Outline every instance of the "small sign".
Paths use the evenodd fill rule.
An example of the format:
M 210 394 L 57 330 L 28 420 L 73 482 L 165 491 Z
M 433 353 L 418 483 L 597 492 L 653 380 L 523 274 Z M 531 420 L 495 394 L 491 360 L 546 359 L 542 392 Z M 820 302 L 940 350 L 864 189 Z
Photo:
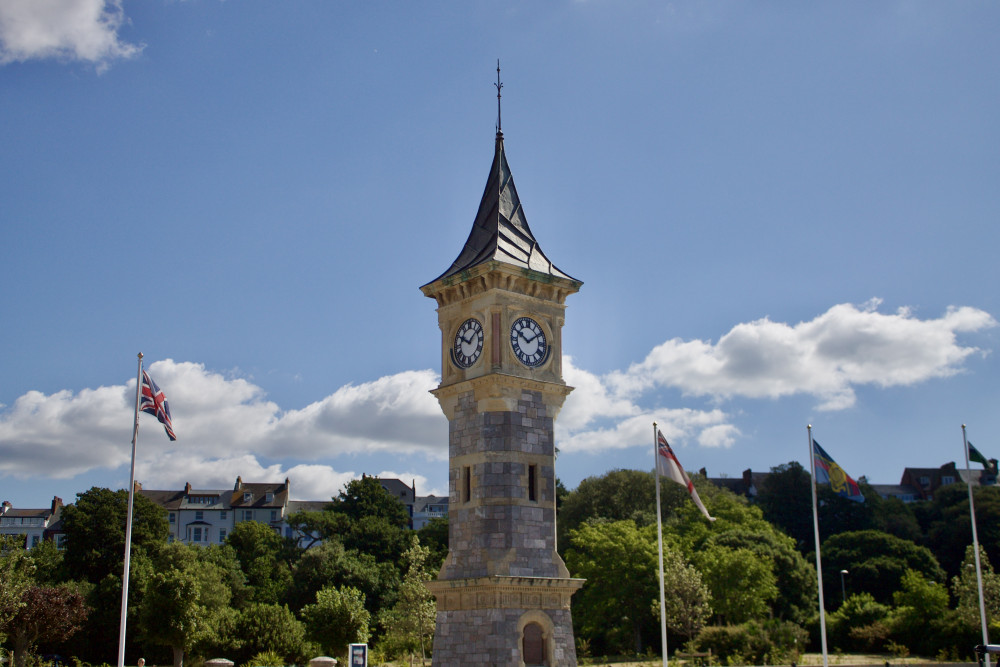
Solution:
M 368 667 L 367 658 L 368 648 L 367 644 L 349 644 L 350 667 Z

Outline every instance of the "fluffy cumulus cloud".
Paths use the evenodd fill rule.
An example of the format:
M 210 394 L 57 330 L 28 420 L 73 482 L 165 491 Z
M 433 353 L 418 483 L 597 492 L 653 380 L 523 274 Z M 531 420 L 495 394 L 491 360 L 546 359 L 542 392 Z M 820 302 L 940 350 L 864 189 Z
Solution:
M 960 345 L 957 334 L 978 331 L 997 325 L 992 315 L 971 307 L 951 308 L 940 318 L 920 320 L 906 307 L 890 314 L 878 312 L 879 299 L 860 306 L 839 304 L 812 320 L 791 325 L 766 318 L 737 325 L 716 342 L 669 340 L 653 349 L 646 359 L 624 371 L 611 374 L 606 380 L 614 396 L 638 396 L 657 386 L 677 388 L 689 395 L 726 399 L 734 397 L 773 398 L 806 393 L 818 397 L 821 409 L 834 410 L 852 406 L 856 400 L 854 388 L 861 385 L 900 386 L 958 374 L 969 356 L 984 353 L 980 348 Z
M 177 442 L 165 442 L 160 425 L 151 416 L 141 415 L 141 441 L 156 441 L 156 446 L 140 447 L 136 464 L 137 478 L 148 488 L 173 488 L 186 481 L 199 488 L 228 488 L 239 474 L 247 480 L 293 478 L 293 498 L 331 498 L 357 471 L 335 469 L 326 463 L 346 455 L 384 451 L 402 451 L 438 460 L 447 456 L 447 424 L 435 398 L 428 393 L 438 382 L 432 371 L 409 371 L 361 385 L 347 385 L 324 399 L 299 410 L 283 411 L 265 397 L 263 389 L 242 378 L 234 378 L 206 370 L 202 364 L 167 360 L 153 363 L 148 370 L 169 398 Z M 98 468 L 112 469 L 129 464 L 130 451 L 121 444 L 130 440 L 135 390 L 134 378 L 124 385 L 48 395 L 32 391 L 18 398 L 12 406 L 0 412 L 0 475 L 68 478 Z M 297 461 L 301 463 L 264 465 L 261 460 Z M 418 475 L 404 473 L 405 478 L 427 481 Z
M 124 42 L 118 32 L 126 20 L 120 0 L 3 0 L 0 4 L 0 64 L 37 59 L 77 60 L 95 64 L 99 70 L 105 69 L 114 59 L 135 57 L 144 47 Z
M 742 435 L 734 417 L 723 409 L 726 399 L 774 399 L 797 394 L 815 396 L 822 409 L 843 409 L 855 403 L 855 386 L 887 387 L 909 385 L 962 372 L 969 357 L 985 352 L 958 342 L 958 334 L 980 331 L 997 325 L 992 316 L 976 308 L 952 308 L 939 318 L 920 319 L 907 309 L 885 314 L 876 300 L 864 305 L 838 304 L 810 321 L 791 325 L 764 319 L 737 325 L 716 342 L 669 340 L 655 347 L 640 364 L 601 376 L 576 366 L 571 357 L 564 357 L 564 377 L 574 389 L 557 420 L 557 441 L 562 451 L 597 452 L 649 444 L 654 419 L 669 440 L 721 448 L 733 446 Z M 366 383 L 348 385 L 302 409 L 285 411 L 267 398 L 263 389 L 246 379 L 210 371 L 201 364 L 166 360 L 152 364 L 148 369 L 170 399 L 178 441 L 168 444 L 160 431 L 156 447 L 141 447 L 136 474 L 146 488 L 176 488 L 186 481 L 199 488 L 229 488 L 239 474 L 246 480 L 290 478 L 295 499 L 320 499 L 335 496 L 344 483 L 360 474 L 353 468 L 359 455 L 388 455 L 404 471 L 408 462 L 444 460 L 447 456 L 447 422 L 430 391 L 439 379 L 431 370 L 402 372 Z M 126 468 L 135 389 L 134 379 L 123 385 L 47 395 L 31 390 L 0 411 L 0 476 L 68 478 L 97 469 L 112 470 Z M 660 404 L 663 388 L 711 400 L 708 408 Z M 437 493 L 420 474 L 396 471 L 380 475 L 416 481 L 420 493 Z M 150 416 L 143 416 L 143 439 L 152 439 L 160 427 Z

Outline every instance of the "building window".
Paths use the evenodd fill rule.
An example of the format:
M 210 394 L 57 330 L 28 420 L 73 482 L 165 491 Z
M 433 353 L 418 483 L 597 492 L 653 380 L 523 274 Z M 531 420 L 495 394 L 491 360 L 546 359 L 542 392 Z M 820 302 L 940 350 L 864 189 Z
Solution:
M 34 547 L 38 545 L 41 538 L 37 535 L 33 535 L 31 541 L 31 546 Z
M 467 466 L 463 468 L 462 475 L 462 502 L 470 502 L 471 498 L 471 467 Z
M 224 510 L 220 512 L 220 519 L 222 520 L 226 520 L 227 518 L 227 511 Z
M 274 522 L 278 520 L 278 514 L 277 510 L 271 510 L 270 515 L 270 522 Z
M 174 512 L 170 512 L 168 516 L 168 520 L 170 524 L 174 524 L 176 519 L 176 515 Z
M 253 520 L 253 510 L 242 510 L 242 521 L 249 521 Z
M 949 485 L 955 483 L 955 478 L 952 476 L 943 476 L 942 479 L 942 485 Z
M 202 529 L 200 526 L 192 527 L 192 534 L 191 541 L 196 542 L 202 542 Z
M 202 511 L 196 511 L 195 514 L 195 520 L 198 521 L 203 521 L 204 519 L 204 512 Z
M 244 492 L 243 497 L 243 501 L 246 502 L 251 502 L 253 498 L 253 496 L 252 492 Z
M 528 465 L 528 501 L 537 502 L 537 465 Z
M 265 501 L 269 503 L 273 501 L 274 496 L 273 492 L 266 492 Z
M 923 486 L 928 486 L 930 483 L 930 478 L 927 476 L 921 476 L 919 479 L 919 483 Z
M 227 535 L 227 530 L 225 529 L 220 529 L 219 534 L 219 541 L 220 543 L 224 543 L 226 539 Z

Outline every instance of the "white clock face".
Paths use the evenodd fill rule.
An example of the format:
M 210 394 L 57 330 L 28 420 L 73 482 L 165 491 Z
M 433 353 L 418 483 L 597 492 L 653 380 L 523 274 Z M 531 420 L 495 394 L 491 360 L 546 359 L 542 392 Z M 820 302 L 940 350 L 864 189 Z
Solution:
M 452 353 L 454 362 L 459 366 L 463 368 L 471 367 L 479 358 L 483 349 L 484 337 L 483 328 L 480 322 L 473 318 L 469 318 L 459 328 L 456 334 Z
M 548 346 L 544 332 L 538 323 L 529 317 L 521 317 L 516 320 L 511 328 L 511 343 L 514 353 L 523 364 L 532 367 L 539 366 L 547 360 Z

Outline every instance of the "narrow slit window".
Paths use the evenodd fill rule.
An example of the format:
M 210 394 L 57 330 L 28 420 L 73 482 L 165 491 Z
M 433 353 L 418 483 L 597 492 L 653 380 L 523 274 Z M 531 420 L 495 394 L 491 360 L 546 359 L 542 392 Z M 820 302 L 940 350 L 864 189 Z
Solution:
M 462 501 L 466 503 L 471 500 L 471 467 L 467 466 L 463 468 L 462 479 L 463 486 L 462 495 Z
M 528 501 L 537 502 L 537 465 L 528 465 Z

